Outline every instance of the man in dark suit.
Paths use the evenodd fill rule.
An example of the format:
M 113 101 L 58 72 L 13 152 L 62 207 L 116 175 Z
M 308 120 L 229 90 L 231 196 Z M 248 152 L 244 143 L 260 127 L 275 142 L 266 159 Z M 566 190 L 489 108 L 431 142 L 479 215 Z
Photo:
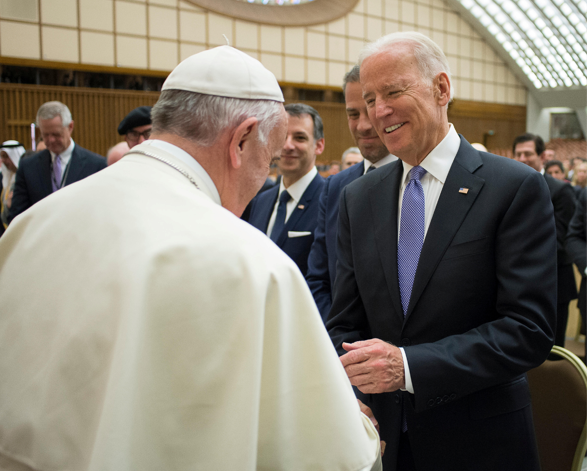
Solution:
M 248 222 L 265 233 L 287 254 L 295 261 L 303 275 L 306 275 L 308 257 L 314 237 L 317 220 L 319 196 L 324 184 L 324 179 L 319 175 L 315 166 L 316 156 L 322 154 L 324 147 L 323 126 L 321 118 L 315 109 L 306 104 L 289 104 L 285 106 L 288 115 L 288 128 L 287 137 L 278 164 L 282 177 L 280 184 L 260 194 L 253 199 Z
M 421 33 L 391 33 L 364 48 L 360 58 L 361 83 L 369 117 L 389 152 L 401 159 L 346 186 L 341 193 L 338 236 L 338 261 L 332 309 L 326 326 L 352 384 L 362 392 L 380 425 L 381 439 L 387 442 L 384 463 L 385 470 L 452 471 L 539 471 L 526 372 L 544 361 L 553 345 L 556 295 L 556 238 L 553 214 L 544 177 L 517 162 L 473 149 L 448 122 L 447 107 L 451 97 L 450 68 L 441 48 Z
M 340 193 L 345 186 L 366 173 L 370 168 L 374 169 L 398 159 L 391 155 L 380 139 L 369 120 L 359 81 L 359 67 L 355 66 L 345 76 L 343 80 L 343 91 L 345 98 L 347 116 L 349 128 L 364 160 L 357 164 L 327 179 L 321 194 L 315 238 L 308 260 L 308 271 L 306 279 L 322 317 L 325 322 L 332 304 L 332 289 L 336 272 L 336 247 L 339 201 Z
M 575 212 L 569 226 L 565 245 L 567 252 L 578 269 L 582 277 L 579 293 L 578 306 L 582 319 L 583 325 L 587 324 L 587 252 L 586 247 L 587 243 L 586 239 L 587 225 L 586 219 L 587 203 L 587 190 L 583 189 L 578 198 Z M 587 345 L 586 348 L 586 355 L 583 360 L 587 363 Z
M 556 179 L 545 172 L 543 165 L 546 161 L 545 145 L 541 137 L 530 133 L 526 133 L 515 138 L 513 145 L 514 158 L 544 175 L 550 194 L 553 207 L 556 226 L 557 244 L 557 321 L 555 337 L 555 344 L 564 348 L 565 342 L 569 305 L 570 301 L 577 298 L 576 283 L 573 270 L 571 257 L 565 252 L 565 241 L 569 223 L 573 215 L 575 207 L 575 194 L 570 184 Z
M 20 164 L 16 175 L 15 186 L 11 208 L 8 218 L 9 222 L 37 202 L 66 185 L 80 180 L 106 167 L 106 159 L 75 144 L 71 137 L 74 126 L 70 111 L 66 105 L 57 101 L 44 103 L 38 110 L 36 121 L 47 148 L 23 160 Z

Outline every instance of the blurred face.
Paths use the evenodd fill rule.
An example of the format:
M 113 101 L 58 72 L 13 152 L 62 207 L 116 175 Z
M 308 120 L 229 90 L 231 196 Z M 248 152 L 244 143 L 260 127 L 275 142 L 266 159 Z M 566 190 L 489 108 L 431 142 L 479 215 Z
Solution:
M 1 150 L 0 155 L 0 159 L 3 164 L 12 172 L 16 172 L 17 168 L 9 157 L 7 153 Z
M 432 81 L 422 78 L 410 45 L 398 44 L 391 49 L 387 49 L 373 55 L 364 60 L 361 66 L 361 84 L 370 120 L 389 152 L 411 165 L 418 165 L 442 140 L 449 130 L 446 106 L 449 100 L 450 85 L 447 74 L 441 72 Z
M 43 140 L 47 148 L 52 152 L 56 154 L 60 154 L 68 148 L 71 142 L 71 135 L 74 125 L 73 121 L 67 126 L 63 126 L 62 121 L 60 116 L 53 117 L 55 118 L 44 120 L 39 120 L 39 126 Z
M 544 159 L 547 161 L 556 159 L 555 158 L 555 151 L 551 149 L 546 149 L 544 152 Z
M 280 159 L 278 163 L 279 168 L 284 178 L 284 184 L 288 186 L 294 183 L 308 173 L 315 164 L 316 156 L 322 153 L 324 146 L 324 139 L 314 140 L 313 133 L 313 122 L 311 116 L 307 115 L 302 115 L 299 117 L 288 115 L 287 133 L 285 143 L 282 149 Z
M 343 170 L 348 168 L 355 164 L 363 161 L 363 157 L 359 154 L 351 153 L 346 155 L 346 157 L 343 163 Z M 385 147 L 386 154 L 387 156 L 387 150 Z
M 575 167 L 576 179 L 576 183 L 582 185 L 580 186 L 584 186 L 587 182 L 587 164 L 583 163 L 580 164 Z
M 529 141 L 516 144 L 514 151 L 514 158 L 519 161 L 533 168 L 538 171 L 541 171 L 543 167 L 542 158 L 537 154 L 534 141 Z
M 552 165 L 545 171 L 554 178 L 558 180 L 564 180 L 564 174 L 558 166 L 554 165 Z
M 389 152 L 379 137 L 369 118 L 366 105 L 363 99 L 361 85 L 360 83 L 347 83 L 345 90 L 345 98 L 347 118 L 350 131 L 363 156 L 372 163 L 377 162 L 389 154 Z M 343 169 L 347 168 L 358 160 L 348 165 L 346 159 L 343 165 Z M 351 154 L 355 156 L 358 154 Z
M 129 148 L 131 148 L 149 139 L 151 132 L 152 127 L 151 123 L 146 125 L 136 127 L 131 130 L 125 135 L 125 139 L 127 143 Z

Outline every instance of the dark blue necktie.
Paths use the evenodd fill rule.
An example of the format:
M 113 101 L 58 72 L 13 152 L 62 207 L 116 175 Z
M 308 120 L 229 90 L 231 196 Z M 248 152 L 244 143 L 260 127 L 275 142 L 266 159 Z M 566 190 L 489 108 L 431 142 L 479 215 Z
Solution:
M 402 307 L 404 316 L 406 315 L 408 309 L 416 271 L 424 239 L 425 229 L 425 202 L 423 189 L 420 180 L 427 171 L 421 167 L 416 165 L 410 172 L 410 180 L 405 189 L 403 195 L 397 256 L 398 266 L 398 276 Z
M 284 229 L 287 210 L 286 206 L 291 198 L 290 194 L 285 189 L 281 194 L 279 199 L 279 203 L 273 228 L 270 237 L 275 243 Z

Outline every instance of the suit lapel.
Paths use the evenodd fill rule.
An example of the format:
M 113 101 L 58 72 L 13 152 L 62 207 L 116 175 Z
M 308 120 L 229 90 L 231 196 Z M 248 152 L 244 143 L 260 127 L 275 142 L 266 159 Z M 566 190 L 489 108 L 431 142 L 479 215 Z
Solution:
M 397 236 L 398 232 L 397 221 L 398 198 L 403 172 L 403 167 L 400 160 L 377 171 L 381 176 L 381 180 L 369 189 L 369 197 L 376 243 L 386 281 L 388 286 L 394 309 L 398 314 L 403 316 L 403 311 L 401 306 L 398 280 L 397 259 Z
M 276 203 L 278 196 L 280 185 L 275 185 L 274 187 L 261 194 L 266 196 L 270 204 L 264 205 L 259 205 L 259 215 L 257 220 L 262 222 L 260 227 L 264 233 L 267 233 L 270 218 Z
M 282 232 L 277 240 L 277 245 L 281 248 L 287 239 L 288 230 L 289 231 L 296 229 L 296 225 L 307 211 L 308 207 L 320 188 L 322 187 L 323 179 L 320 174 L 317 174 L 305 190 L 299 202 L 286 223 Z
M 44 150 L 39 156 L 38 175 L 41 183 L 41 187 L 45 197 L 52 193 L 51 174 L 52 174 L 51 155 L 49 150 Z
M 69 169 L 67 170 L 66 179 L 63 185 L 64 186 L 70 183 L 75 182 L 83 178 L 83 169 L 85 162 L 84 156 L 79 153 L 77 143 L 74 147 L 69 164 L 68 165 Z
M 408 318 L 439 263 L 480 192 L 484 184 L 484 180 L 472 173 L 483 164 L 478 152 L 461 136 L 461 145 L 449 172 L 438 202 L 423 245 L 414 281 L 410 302 L 406 316 Z M 458 191 L 462 188 L 467 188 L 468 192 L 464 194 Z

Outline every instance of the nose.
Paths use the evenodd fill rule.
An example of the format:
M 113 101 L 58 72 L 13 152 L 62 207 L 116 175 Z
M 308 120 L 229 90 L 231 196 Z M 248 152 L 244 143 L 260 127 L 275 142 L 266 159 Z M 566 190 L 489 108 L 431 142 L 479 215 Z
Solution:
M 284 150 L 290 150 L 294 149 L 293 143 L 292 136 L 288 135 L 286 138 L 286 140 L 283 147 Z
M 379 119 L 393 113 L 393 110 L 386 104 L 384 100 L 377 98 L 375 104 L 375 117 Z
M 367 113 L 361 113 L 359 117 L 358 123 L 357 126 L 357 130 L 362 133 L 366 133 L 370 132 L 373 127 Z

